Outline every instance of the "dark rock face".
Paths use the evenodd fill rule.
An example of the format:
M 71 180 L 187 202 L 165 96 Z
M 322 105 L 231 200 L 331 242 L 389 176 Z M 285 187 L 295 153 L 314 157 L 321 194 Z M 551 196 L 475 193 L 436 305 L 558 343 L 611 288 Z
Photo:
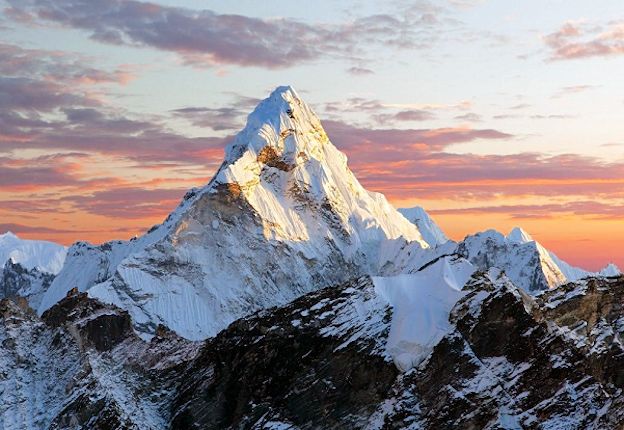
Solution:
M 114 307 L 100 303 L 80 292 L 66 298 L 39 318 L 26 306 L 21 306 L 7 299 L 0 301 L 0 425 L 4 429 L 158 429 L 167 427 L 169 420 L 169 405 L 176 387 L 180 385 L 180 364 L 196 355 L 200 345 L 180 338 L 171 333 L 164 333 L 148 342 L 141 340 L 132 331 L 128 314 Z
M 592 278 L 575 283 L 565 285 L 540 297 L 540 316 L 547 321 L 552 321 L 562 328 L 565 334 L 588 359 L 590 364 L 592 375 L 619 388 L 624 388 L 624 347 L 622 343 L 624 336 L 624 277 L 613 277 L 611 278 Z
M 350 324 L 356 332 L 376 325 L 379 335 L 360 338 L 344 347 L 336 349 L 349 335 L 323 336 L 324 330 L 334 324 L 318 317 L 339 301 L 356 303 L 354 291 L 373 291 L 366 278 L 349 286 L 325 290 L 304 297 L 288 306 L 238 321 L 205 346 L 203 351 L 186 371 L 188 384 L 174 401 L 172 428 L 277 428 L 281 428 L 475 429 L 620 429 L 624 412 L 615 367 L 597 373 L 594 358 L 576 345 L 558 326 L 544 317 L 543 300 L 536 301 L 511 284 L 503 277 L 495 279 L 479 273 L 465 286 L 468 293 L 453 309 L 451 320 L 456 329 L 438 344 L 428 359 L 416 369 L 401 374 L 390 364 L 381 347 L 387 337 L 387 323 L 370 324 L 376 317 L 362 318 L 370 323 Z M 292 324 L 306 308 L 312 320 Z M 600 300 L 612 303 L 618 302 L 605 297 Z
M 363 279 L 307 295 L 287 306 L 258 314 L 234 323 L 205 346 L 202 352 L 189 368 L 184 379 L 187 383 L 175 402 L 172 427 L 177 429 L 198 428 L 206 429 L 239 428 L 259 428 L 270 422 L 288 423 L 303 428 L 356 428 L 364 426 L 377 404 L 384 399 L 398 373 L 394 365 L 383 353 L 382 343 L 387 336 L 390 313 L 388 308 L 378 301 L 370 278 Z
M 89 298 L 86 293 L 77 292 L 69 295 L 57 305 L 42 314 L 42 319 L 49 325 L 53 327 L 60 327 L 66 325 L 70 325 L 75 328 L 80 335 L 81 344 L 93 345 L 99 351 L 108 351 L 125 340 L 137 338 L 132 329 L 131 320 L 128 313 L 112 306 L 108 306 Z
M 427 429 L 452 429 L 457 428 L 480 429 L 518 428 L 539 429 L 599 429 L 622 428 L 615 417 L 622 416 L 622 406 L 614 403 L 613 398 L 619 398 L 619 388 L 606 379 L 594 377 L 592 361 L 551 323 L 536 317 L 539 313 L 538 305 L 508 282 L 493 282 L 484 276 L 475 278 L 466 288 L 471 292 L 454 307 L 451 319 L 458 329 L 438 344 L 429 358 L 422 366 L 398 378 L 393 390 L 393 398 L 397 405 L 383 417 L 383 428 L 405 428 L 411 425 Z

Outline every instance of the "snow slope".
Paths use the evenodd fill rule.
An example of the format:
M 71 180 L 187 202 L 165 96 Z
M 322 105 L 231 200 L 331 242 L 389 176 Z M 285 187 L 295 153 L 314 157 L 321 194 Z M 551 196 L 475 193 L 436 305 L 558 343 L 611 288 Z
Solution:
M 412 274 L 403 274 L 391 277 L 373 277 L 376 293 L 385 299 L 393 309 L 391 327 L 386 347 L 388 354 L 392 356 L 398 368 L 405 371 L 418 364 L 427 357 L 435 345 L 454 328 L 449 324 L 449 316 L 452 309 L 463 294 L 461 290 L 476 269 L 471 263 L 461 258 L 445 257 L 419 272 Z
M 329 140 L 318 118 L 291 87 L 279 87 L 249 115 L 246 126 L 226 149 L 225 160 L 216 175 L 205 187 L 189 192 L 181 204 L 163 224 L 141 238 L 127 242 L 113 242 L 96 247 L 81 242 L 70 249 L 67 263 L 42 301 L 40 313 L 58 301 L 74 286 L 94 297 L 128 310 L 138 331 L 148 337 L 158 324 L 164 324 L 184 337 L 198 339 L 212 336 L 236 319 L 262 308 L 283 304 L 307 292 L 365 274 L 375 274 L 388 264 L 396 249 L 409 244 L 415 254 L 429 248 L 417 228 L 392 207 L 383 195 L 366 191 L 348 168 L 346 158 Z
M 601 276 L 603 276 L 608 277 L 617 276 L 622 274 L 622 272 L 615 264 L 611 263 L 597 273 Z
M 18 263 L 23 267 L 29 270 L 35 268 L 40 271 L 49 273 L 56 274 L 61 270 L 66 256 L 67 248 L 61 245 L 52 242 L 21 239 L 10 231 L 0 235 L 0 267 L 4 266 L 6 262 L 11 258 L 14 263 Z
M 400 208 L 397 210 L 411 222 L 417 226 L 425 241 L 432 247 L 440 245 L 449 241 L 448 237 L 444 233 L 436 223 L 422 207 L 418 206 L 411 208 Z

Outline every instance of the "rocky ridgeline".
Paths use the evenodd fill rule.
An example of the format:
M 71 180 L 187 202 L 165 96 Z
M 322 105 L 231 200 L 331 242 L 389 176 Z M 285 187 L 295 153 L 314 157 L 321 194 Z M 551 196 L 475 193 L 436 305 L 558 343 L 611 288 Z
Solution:
M 270 309 L 239 320 L 213 338 L 203 342 L 188 342 L 161 326 L 152 341 L 143 341 L 133 331 L 128 313 L 73 292 L 39 318 L 25 305 L 7 299 L 0 301 L 1 364 L 0 392 L 2 428 L 125 429 L 321 428 L 436 429 L 466 428 L 513 429 L 619 429 L 624 416 L 623 389 L 622 307 L 624 277 L 587 279 L 532 298 L 516 287 L 503 275 L 478 272 L 466 283 L 464 296 L 452 309 L 450 320 L 453 330 L 438 343 L 424 362 L 407 372 L 400 372 L 385 349 L 393 310 L 378 295 L 369 276 L 307 294 L 286 306 Z

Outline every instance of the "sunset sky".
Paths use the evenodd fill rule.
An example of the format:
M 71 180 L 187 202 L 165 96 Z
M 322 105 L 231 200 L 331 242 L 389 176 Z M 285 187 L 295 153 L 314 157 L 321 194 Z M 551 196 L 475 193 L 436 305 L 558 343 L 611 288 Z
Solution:
M 292 85 L 318 113 L 333 143 L 349 156 L 349 165 L 366 188 L 385 193 L 397 207 L 424 206 L 452 239 L 492 227 L 506 233 L 517 224 L 568 262 L 595 270 L 611 261 L 624 268 L 624 6 L 621 0 L 583 1 L 347 1 L 343 2 L 164 0 L 150 2 L 110 0 L 0 0 L 0 233 L 9 230 L 26 238 L 46 239 L 68 244 L 80 239 L 96 242 L 133 236 L 162 221 L 189 188 L 207 183 L 222 159 L 224 145 L 244 124 L 246 114 L 277 85 Z

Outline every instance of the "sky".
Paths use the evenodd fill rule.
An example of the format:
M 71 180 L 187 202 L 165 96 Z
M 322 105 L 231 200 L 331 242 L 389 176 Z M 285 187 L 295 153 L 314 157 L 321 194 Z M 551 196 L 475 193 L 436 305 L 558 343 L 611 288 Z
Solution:
M 66 244 L 82 239 L 96 243 L 135 236 L 163 220 L 189 188 L 206 184 L 222 160 L 224 146 L 244 125 L 246 115 L 278 85 L 292 85 L 320 117 L 332 142 L 349 156 L 349 165 L 366 188 L 384 193 L 396 207 L 423 206 L 453 240 L 491 227 L 505 233 L 519 225 L 566 261 L 594 271 L 612 261 L 624 268 L 624 25 L 624 7 L 620 0 L 594 2 L 563 0 L 517 2 L 486 0 L 306 2 L 263 1 L 159 0 L 151 2 L 110 0 L 0 0 L 0 233 L 9 230 L 25 238 L 52 240 Z

